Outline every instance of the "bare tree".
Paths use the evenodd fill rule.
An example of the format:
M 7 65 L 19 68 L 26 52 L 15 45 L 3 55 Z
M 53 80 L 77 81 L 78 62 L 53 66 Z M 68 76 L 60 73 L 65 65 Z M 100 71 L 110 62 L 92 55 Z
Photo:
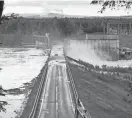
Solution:
M 12 13 L 10 16 L 2 16 L 4 5 L 4 1 L 0 1 L 0 24 L 1 22 L 1 21 L 5 20 L 9 20 L 11 18 L 17 19 L 16 18 L 20 15 Z
M 0 113 L 1 111 L 6 112 L 6 109 L 3 107 L 8 104 L 7 103 L 6 101 L 0 101 Z M 3 10 L 4 2 L 5 1 L 0 1 L 0 20 L 1 18 Z M 1 87 L 0 89 L 2 89 Z
M 102 5 L 102 7 L 100 11 L 98 12 L 102 13 L 107 9 L 105 8 L 109 8 L 113 9 L 123 7 L 127 9 L 130 9 L 132 4 L 132 0 L 104 0 L 106 1 L 102 0 L 92 0 L 91 4 L 96 4 L 94 5 L 98 4 Z

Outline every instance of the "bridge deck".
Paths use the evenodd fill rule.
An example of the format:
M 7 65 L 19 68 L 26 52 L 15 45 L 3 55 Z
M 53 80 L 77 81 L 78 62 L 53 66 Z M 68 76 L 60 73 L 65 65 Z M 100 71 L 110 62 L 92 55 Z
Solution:
M 41 100 L 42 98 L 42 103 L 39 115 L 39 118 L 74 118 L 73 104 L 72 101 L 71 94 L 69 86 L 69 82 L 67 76 L 66 69 L 66 65 L 63 61 L 63 64 L 61 59 L 59 63 L 59 60 L 53 60 L 49 62 L 49 67 L 48 71 L 45 85 L 43 94 Z

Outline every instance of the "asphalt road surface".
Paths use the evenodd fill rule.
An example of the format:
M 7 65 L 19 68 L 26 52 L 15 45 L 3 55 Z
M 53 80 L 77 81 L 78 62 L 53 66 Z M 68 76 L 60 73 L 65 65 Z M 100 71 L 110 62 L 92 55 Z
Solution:
M 57 56 L 55 60 L 51 60 L 49 63 L 48 74 L 47 72 L 46 82 L 44 87 L 44 91 L 41 98 L 42 102 L 38 118 L 74 118 L 73 101 L 72 103 L 71 93 L 69 85 L 69 82 L 67 77 L 66 68 L 65 60 L 61 58 L 61 61 L 58 56 L 58 60 L 57 61 Z

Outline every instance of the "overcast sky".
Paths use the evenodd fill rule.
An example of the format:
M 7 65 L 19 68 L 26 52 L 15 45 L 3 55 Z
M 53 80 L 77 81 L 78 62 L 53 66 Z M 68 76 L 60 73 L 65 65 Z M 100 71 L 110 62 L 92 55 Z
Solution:
M 64 15 L 65 14 L 72 15 L 77 15 L 94 16 L 113 16 L 128 15 L 132 15 L 132 10 L 130 11 L 129 12 L 123 9 L 112 11 L 110 9 L 106 10 L 103 14 L 98 13 L 99 9 L 100 11 L 101 6 L 99 4 L 98 6 L 92 5 L 89 4 L 91 0 L 79 0 L 81 1 L 73 0 L 5 0 L 5 5 L 4 14 L 15 13 L 17 13 L 21 15 L 27 14 L 34 15 L 39 15 L 43 16 L 48 13 L 54 10 L 63 10 Z

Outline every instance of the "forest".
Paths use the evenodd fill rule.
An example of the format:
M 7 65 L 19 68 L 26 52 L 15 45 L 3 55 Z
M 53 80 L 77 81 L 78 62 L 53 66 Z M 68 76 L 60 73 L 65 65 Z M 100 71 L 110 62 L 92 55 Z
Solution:
M 64 35 L 62 36 L 67 36 L 81 31 L 85 33 L 103 32 L 103 28 L 104 24 L 102 20 L 100 19 L 90 19 L 68 18 L 55 18 L 57 17 L 51 18 L 36 19 L 32 18 L 23 18 L 22 17 L 15 19 L 7 20 L 2 23 L 0 27 L 0 32 L 6 34 L 13 34 L 17 32 L 20 32 L 22 34 L 37 34 L 42 35 L 48 32 L 49 33 L 54 33 L 52 32 L 59 34 Z
M 50 33 L 63 36 L 69 36 L 73 34 L 77 34 L 78 32 L 89 33 L 103 33 L 107 32 L 106 26 L 109 20 L 114 20 L 116 19 L 118 23 L 118 20 L 126 21 L 125 20 L 130 21 L 131 19 L 132 18 L 127 18 L 113 17 L 109 18 L 105 17 L 98 17 L 80 18 L 59 18 L 55 17 L 51 18 L 43 18 L 39 19 L 33 18 L 27 18 L 19 17 L 16 19 L 5 20 L 0 26 L 0 33 L 5 34 L 14 34 L 19 32 L 20 33 L 24 35 L 25 34 L 32 34 L 43 35 L 46 33 Z
M 13 46 L 17 45 L 21 46 L 21 45 L 26 43 L 33 44 L 34 42 L 33 38 L 31 37 L 34 35 L 42 35 L 42 36 L 48 33 L 50 34 L 50 38 L 51 40 L 60 39 L 64 39 L 64 38 L 72 36 L 72 38 L 75 37 L 78 39 L 85 39 L 85 35 L 86 33 L 93 34 L 106 34 L 107 32 L 107 27 L 106 27 L 108 22 L 113 20 L 114 21 L 116 20 L 117 24 L 119 22 L 117 21 L 127 22 L 131 21 L 132 18 L 130 17 L 98 17 L 70 18 L 67 17 L 63 18 L 59 18 L 55 17 L 51 18 L 47 17 L 43 18 L 29 18 L 19 17 L 17 18 L 12 18 L 9 20 L 4 20 L 0 26 L 0 44 L 3 45 Z

